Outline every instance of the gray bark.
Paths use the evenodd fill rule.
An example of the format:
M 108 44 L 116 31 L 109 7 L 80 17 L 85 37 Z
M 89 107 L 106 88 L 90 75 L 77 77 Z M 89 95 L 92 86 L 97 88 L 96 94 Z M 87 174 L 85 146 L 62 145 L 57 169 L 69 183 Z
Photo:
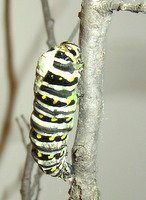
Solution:
M 111 18 L 111 12 L 105 12 L 102 8 L 102 1 L 92 0 L 86 0 L 82 2 L 82 9 L 80 15 L 81 19 L 80 36 L 80 41 L 83 63 L 84 61 L 84 68 L 82 76 L 82 80 L 80 89 L 83 96 L 80 100 L 79 105 L 79 120 L 77 129 L 77 133 L 73 149 L 73 163 L 75 170 L 75 177 L 73 181 L 72 186 L 70 190 L 70 199 L 78 200 L 76 199 L 85 200 L 96 200 L 100 198 L 97 181 L 97 142 L 102 113 L 103 103 L 102 89 L 103 77 L 103 70 L 104 48 L 104 43 L 106 35 L 107 29 L 109 25 Z
M 81 49 L 82 59 L 84 63 L 84 68 L 80 88 L 82 95 L 79 104 L 79 120 L 78 124 L 76 137 L 73 148 L 72 152 L 73 158 L 73 163 L 75 170 L 75 176 L 72 182 L 71 187 L 69 192 L 70 196 L 69 200 L 96 200 L 100 199 L 100 194 L 98 189 L 97 172 L 97 143 L 100 124 L 102 115 L 103 101 L 102 88 L 103 90 L 103 77 L 104 45 L 105 40 L 108 27 L 110 23 L 112 14 L 114 10 L 119 11 L 128 11 L 137 13 L 141 12 L 146 14 L 146 5 L 143 3 L 137 3 L 133 2 L 129 3 L 126 3 L 122 1 L 98 0 L 82 0 L 82 9 L 80 15 L 81 20 L 80 33 L 80 43 Z

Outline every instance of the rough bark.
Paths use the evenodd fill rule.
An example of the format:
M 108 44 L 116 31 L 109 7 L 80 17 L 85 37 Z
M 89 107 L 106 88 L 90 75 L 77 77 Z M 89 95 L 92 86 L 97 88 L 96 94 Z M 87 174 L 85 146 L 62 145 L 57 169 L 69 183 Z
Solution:
M 82 97 L 79 104 L 79 120 L 77 129 L 77 133 L 72 152 L 73 159 L 73 163 L 75 170 L 75 176 L 73 181 L 69 192 L 70 196 L 69 200 L 95 200 L 100 199 L 100 194 L 98 189 L 97 172 L 97 144 L 98 136 L 102 113 L 103 103 L 103 97 L 102 93 L 103 85 L 103 74 L 104 48 L 104 44 L 106 37 L 107 30 L 110 23 L 113 11 L 128 11 L 136 13 L 143 12 L 141 13 L 146 13 L 146 5 L 143 3 L 136 3 L 134 2 L 126 3 L 122 1 L 96 0 L 82 0 L 82 9 L 79 15 L 81 19 L 80 34 L 80 42 L 82 58 L 84 63 L 84 70 L 82 75 L 82 79 L 80 87 Z
M 80 15 L 81 20 L 80 35 L 80 41 L 83 63 L 84 61 L 84 68 L 82 76 L 81 88 L 82 97 L 79 104 L 79 120 L 77 129 L 77 133 L 73 149 L 73 163 L 75 170 L 75 177 L 73 181 L 72 186 L 70 190 L 70 200 L 78 200 L 76 199 L 85 200 L 96 200 L 100 198 L 97 181 L 97 142 L 102 113 L 103 103 L 102 89 L 103 77 L 103 70 L 104 48 L 104 43 L 106 36 L 107 29 L 109 25 L 111 18 L 111 12 L 106 12 L 102 9 L 103 1 L 91 0 L 86 0 L 82 2 L 82 9 Z

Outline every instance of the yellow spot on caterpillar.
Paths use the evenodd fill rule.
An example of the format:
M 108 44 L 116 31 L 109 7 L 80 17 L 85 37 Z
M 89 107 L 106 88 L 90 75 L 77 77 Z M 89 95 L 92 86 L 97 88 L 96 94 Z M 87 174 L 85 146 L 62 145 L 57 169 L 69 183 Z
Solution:
M 39 114 L 39 118 L 43 118 L 44 116 L 41 114 Z
M 75 77 L 74 76 L 70 76 L 70 77 L 69 81 L 72 82 L 73 81 Z
M 64 138 L 65 140 L 66 134 L 62 135 L 61 137 L 62 141 Z
M 55 77 L 53 76 L 55 75 L 51 75 L 51 78 Z
M 39 156 L 37 157 L 42 157 L 42 154 L 39 150 L 37 154 Z
M 39 134 L 37 134 L 37 138 L 39 139 L 43 137 Z
M 48 140 L 52 141 L 56 138 L 53 136 L 52 136 L 48 138 L 50 139 Z
M 54 167 L 51 169 L 51 172 L 57 171 L 55 170 L 58 168 Z
M 46 99 L 46 96 L 44 95 L 43 94 L 42 99 Z
M 60 77 L 59 80 L 62 80 L 64 78 Z
M 59 101 L 57 99 L 54 99 L 53 104 L 55 104 Z
M 54 156 L 53 155 L 49 155 L 48 158 L 48 159 L 52 159 Z
M 71 101 L 71 99 L 67 99 L 66 101 L 67 105 L 69 105 Z
M 60 157 L 63 156 L 64 152 L 63 150 L 60 154 Z
M 58 120 L 58 119 L 54 117 L 55 118 L 51 118 L 51 122 L 54 122 Z
M 68 122 L 71 118 L 72 117 L 69 117 L 65 120 Z

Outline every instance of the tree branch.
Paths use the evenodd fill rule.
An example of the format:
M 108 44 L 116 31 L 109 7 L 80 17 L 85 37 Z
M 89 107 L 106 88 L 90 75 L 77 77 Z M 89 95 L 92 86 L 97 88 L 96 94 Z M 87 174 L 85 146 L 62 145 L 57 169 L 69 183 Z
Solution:
M 38 200 L 39 195 L 40 191 L 40 179 L 43 173 L 40 168 L 37 167 L 36 174 L 34 175 L 34 179 L 31 189 L 31 197 L 33 197 L 35 192 L 36 192 L 36 195 L 35 200 Z
M 47 45 L 50 47 L 52 47 L 56 45 L 56 41 L 54 33 L 54 21 L 51 16 L 50 9 L 49 5 L 47 0 L 41 0 L 43 13 L 44 17 L 45 23 L 47 34 L 48 39 L 47 41 Z
M 30 131 L 30 127 L 31 128 L 29 123 L 27 121 L 25 117 L 23 116 L 25 115 L 21 115 L 21 119 L 22 119 L 24 123 L 27 128 L 28 131 Z
M 80 88 L 81 92 L 84 96 L 80 99 L 79 106 L 79 119 L 77 128 L 77 132 L 72 152 L 73 158 L 73 163 L 75 170 L 75 177 L 73 181 L 69 192 L 70 194 L 70 200 L 90 200 L 88 199 L 97 200 L 100 198 L 97 181 L 97 143 L 102 113 L 103 103 L 102 87 L 103 81 L 103 70 L 104 48 L 104 43 L 106 36 L 107 29 L 110 23 L 111 17 L 111 12 L 102 12 L 105 5 L 105 1 L 85 0 L 82 3 L 82 9 L 80 15 L 81 19 L 80 34 L 80 39 L 82 58 L 84 64 L 84 68 Z M 100 14 L 97 10 L 101 10 Z
M 141 12 L 145 14 L 146 14 L 146 4 L 142 3 L 144 2 L 138 3 L 134 3 L 136 2 L 130 3 L 126 3 L 122 1 L 120 2 L 116 2 L 112 1 L 111 3 L 110 10 L 112 11 L 116 10 L 114 11 L 128 11 L 137 13 Z
M 132 3 L 116 2 L 108 0 L 82 0 L 82 9 L 80 15 L 81 20 L 80 33 L 80 40 L 82 59 L 84 64 L 84 68 L 80 87 L 81 93 L 84 96 L 80 99 L 79 106 L 79 119 L 77 128 L 77 132 L 74 144 L 72 151 L 73 163 L 75 171 L 75 176 L 73 181 L 69 192 L 70 196 L 69 200 L 90 200 L 88 199 L 96 200 L 100 198 L 97 181 L 97 165 L 96 167 L 97 159 L 97 146 L 98 136 L 102 113 L 103 103 L 102 87 L 103 83 L 103 78 L 104 44 L 107 30 L 111 20 L 112 11 L 114 10 L 129 11 L 138 13 L 139 12 L 146 13 L 146 6 L 142 3 L 137 3 L 139 4 Z
M 21 188 L 21 192 L 22 200 L 31 200 L 31 176 L 33 168 L 34 162 L 34 161 L 31 155 L 31 144 L 29 144 L 27 148 L 27 155 L 25 163 L 24 171 L 22 179 Z
M 26 150 L 27 150 L 27 143 L 25 137 L 24 131 L 19 121 L 19 118 L 16 118 L 16 122 L 20 131 L 22 142 Z

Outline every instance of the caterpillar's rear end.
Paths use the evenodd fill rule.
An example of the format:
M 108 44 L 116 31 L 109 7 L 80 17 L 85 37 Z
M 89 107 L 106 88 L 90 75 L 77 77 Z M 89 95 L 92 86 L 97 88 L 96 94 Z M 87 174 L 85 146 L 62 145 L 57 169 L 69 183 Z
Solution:
M 34 85 L 34 108 L 31 117 L 31 126 L 30 137 L 32 144 L 32 154 L 35 160 L 43 171 L 48 174 L 59 177 L 65 180 L 72 176 L 72 169 L 66 161 L 67 143 L 68 137 L 68 133 L 72 130 L 74 123 L 74 114 L 76 110 L 77 100 L 76 88 L 78 83 L 83 66 L 81 61 L 79 48 L 74 44 L 69 42 L 65 42 L 60 44 L 60 46 L 56 46 L 45 53 L 41 56 L 38 62 L 36 72 L 36 77 Z

